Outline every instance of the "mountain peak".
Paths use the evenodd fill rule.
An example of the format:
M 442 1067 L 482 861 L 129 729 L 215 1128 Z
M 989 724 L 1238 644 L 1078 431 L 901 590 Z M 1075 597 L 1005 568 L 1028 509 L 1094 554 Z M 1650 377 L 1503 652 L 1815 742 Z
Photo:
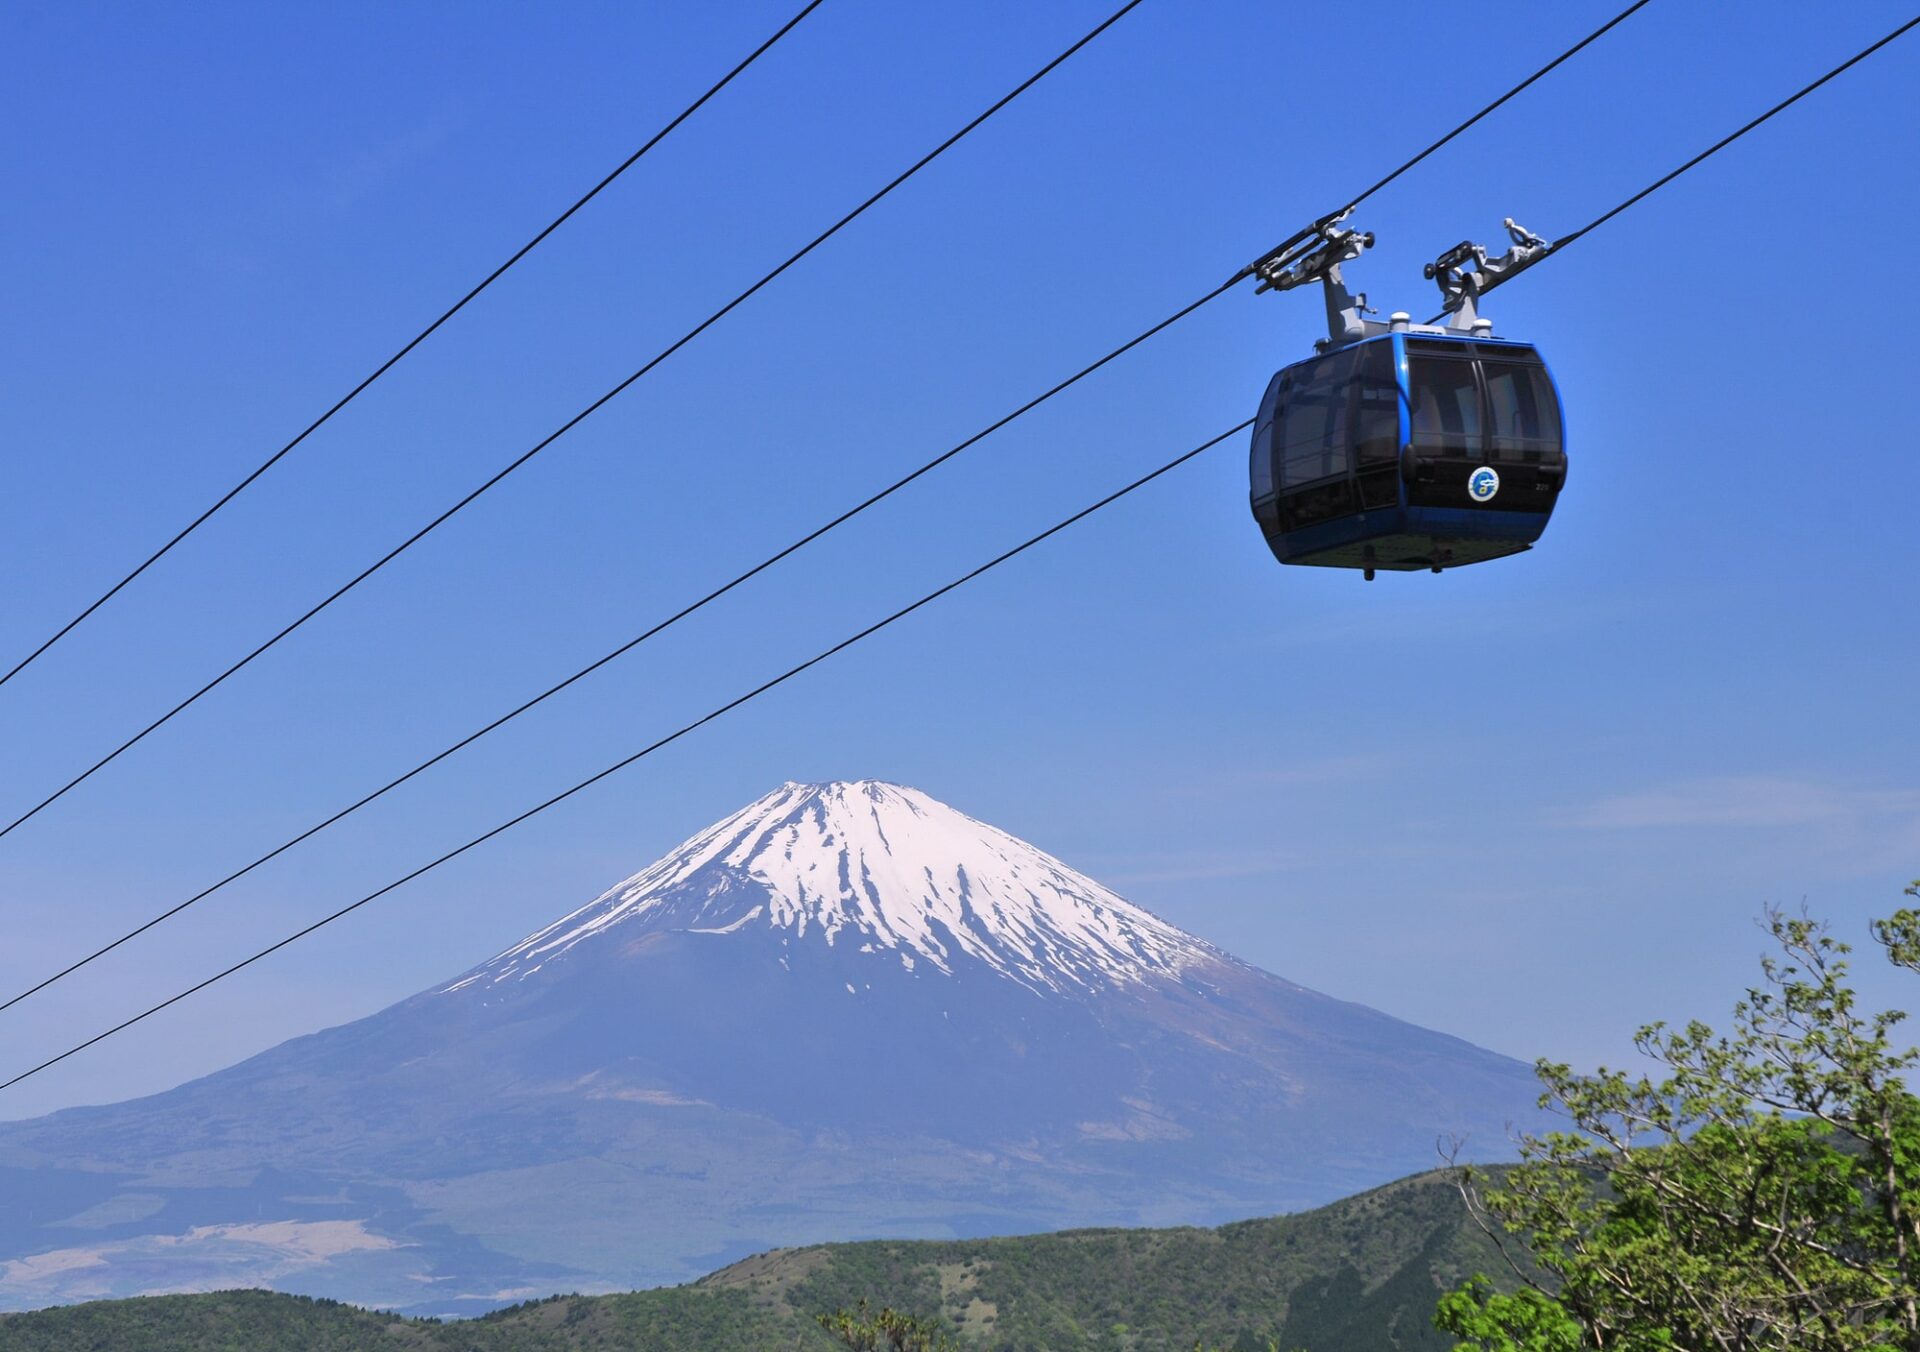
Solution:
M 1436 1138 L 1471 1139 L 1498 1152 L 1512 1122 L 1532 1123 L 1537 1086 L 1527 1066 L 1298 986 L 1206 946 L 1024 843 L 909 787 L 861 780 L 783 786 L 712 826 L 598 899 L 458 980 L 345 1026 L 302 1037 L 162 1096 L 0 1126 L 0 1309 L 159 1290 L 288 1284 L 378 1305 L 458 1312 L 559 1287 L 629 1288 L 690 1279 L 721 1250 L 731 1255 L 852 1234 L 1008 1232 L 1176 1221 L 1195 1224 L 1318 1203 L 1420 1167 Z
M 557 959 L 663 931 L 715 936 L 776 936 L 784 947 L 814 943 L 874 959 L 910 974 L 937 973 L 950 977 L 980 965 L 1035 991 L 1061 993 L 1176 977 L 1196 959 L 1221 954 L 1020 839 L 966 815 L 917 789 L 879 779 L 809 783 L 790 781 L 693 837 L 652 865 L 445 988 L 449 991 L 529 978 Z

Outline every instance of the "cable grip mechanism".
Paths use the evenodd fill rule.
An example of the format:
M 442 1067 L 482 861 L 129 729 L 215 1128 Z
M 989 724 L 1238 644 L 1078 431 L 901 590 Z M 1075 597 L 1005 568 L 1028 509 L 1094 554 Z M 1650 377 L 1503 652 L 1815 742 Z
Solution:
M 1365 337 L 1367 329 L 1363 314 L 1372 313 L 1364 293 L 1353 293 L 1347 288 L 1341 270 L 1344 263 L 1356 259 L 1376 242 L 1373 233 L 1344 228 L 1342 224 L 1352 212 L 1352 208 L 1317 222 L 1293 242 L 1294 247 L 1283 247 L 1249 265 L 1249 273 L 1260 280 L 1256 292 L 1283 292 L 1316 282 L 1324 284 L 1329 336 L 1326 346 L 1340 346 Z
M 1424 267 L 1424 277 L 1436 281 L 1443 296 L 1443 310 L 1449 330 L 1466 333 L 1491 333 L 1492 323 L 1477 314 L 1477 299 L 1550 253 L 1555 245 L 1521 226 L 1509 217 L 1503 221 L 1511 242 L 1506 253 L 1493 258 L 1485 247 L 1466 240 Z

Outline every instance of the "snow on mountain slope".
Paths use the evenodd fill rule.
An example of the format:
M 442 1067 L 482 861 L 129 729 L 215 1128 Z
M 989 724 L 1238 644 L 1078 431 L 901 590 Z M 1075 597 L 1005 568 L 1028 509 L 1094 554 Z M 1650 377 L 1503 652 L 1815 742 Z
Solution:
M 1063 993 L 1173 977 L 1199 959 L 1231 959 L 1032 846 L 911 788 L 867 780 L 806 785 L 789 782 L 686 842 L 667 856 L 446 987 L 443 992 L 524 979 L 576 946 L 641 929 L 721 934 L 779 931 L 787 938 L 884 954 L 910 972 L 925 967 L 948 975 L 969 958 L 1033 990 Z
M 456 980 L 150 1098 L 0 1127 L 0 1309 L 186 1287 L 262 1285 L 448 1314 L 560 1289 L 623 1288 L 682 1280 L 755 1250 L 857 1236 L 1004 1233 L 1111 1225 L 1202 1223 L 1320 1203 L 1432 1164 L 1435 1139 L 1468 1139 L 1479 1159 L 1505 1157 L 1509 1124 L 1530 1124 L 1537 1087 L 1527 1065 L 1284 980 L 1187 935 L 1023 842 L 905 787 L 862 782 L 782 786 L 573 913 Z M 353 1246 L 317 1257 L 299 1247 L 313 1235 L 347 1235 Z

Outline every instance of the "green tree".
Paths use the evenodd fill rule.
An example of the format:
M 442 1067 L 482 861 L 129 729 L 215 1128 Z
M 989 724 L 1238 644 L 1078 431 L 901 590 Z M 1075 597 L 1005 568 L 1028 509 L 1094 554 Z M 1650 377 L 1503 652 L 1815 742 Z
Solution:
M 1434 1322 L 1442 1329 L 1464 1340 L 1459 1347 L 1485 1352 L 1580 1352 L 1591 1345 L 1583 1340 L 1583 1328 L 1560 1301 L 1531 1287 L 1512 1293 L 1499 1293 L 1487 1278 L 1478 1275 L 1442 1299 Z
M 1903 1012 L 1862 1013 L 1848 980 L 1847 947 L 1813 919 L 1772 911 L 1766 921 L 1779 953 L 1762 960 L 1763 980 L 1734 1008 L 1732 1033 L 1718 1034 L 1704 1024 L 1644 1027 L 1635 1044 L 1661 1067 L 1654 1075 L 1576 1074 L 1563 1064 L 1541 1063 L 1542 1105 L 1568 1118 L 1568 1129 L 1522 1139 L 1523 1163 L 1501 1175 L 1463 1174 L 1463 1193 L 1490 1233 L 1524 1241 L 1509 1260 L 1522 1289 L 1503 1295 L 1479 1278 L 1444 1299 L 1435 1320 L 1467 1352 L 1622 1352 L 1920 1351 L 1920 1104 L 1903 1079 L 1920 1057 L 1894 1040 Z M 1920 975 L 1920 912 L 1909 907 L 1872 926 L 1875 939 L 1895 966 Z
M 937 1321 L 904 1314 L 887 1307 L 873 1312 L 864 1298 L 851 1310 L 843 1308 L 816 1317 L 822 1328 L 854 1352 L 957 1352 L 957 1345 L 947 1337 Z

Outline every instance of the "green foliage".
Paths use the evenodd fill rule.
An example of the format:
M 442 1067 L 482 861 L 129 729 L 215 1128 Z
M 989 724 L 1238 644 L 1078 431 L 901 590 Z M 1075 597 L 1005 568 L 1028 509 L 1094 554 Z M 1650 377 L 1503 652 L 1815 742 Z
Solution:
M 791 1275 L 782 1299 L 808 1312 L 850 1306 L 863 1295 L 903 1310 L 940 1315 L 962 1346 L 999 1350 L 1045 1348 L 1058 1352 L 1189 1352 L 1196 1340 L 1222 1352 L 1266 1352 L 1270 1344 L 1319 1352 L 1375 1352 L 1387 1346 L 1410 1352 L 1446 1352 L 1453 1344 L 1430 1324 L 1434 1303 L 1446 1287 L 1498 1259 L 1497 1250 L 1473 1227 L 1448 1177 L 1431 1175 L 1398 1183 L 1312 1213 L 1201 1230 L 1086 1230 L 1043 1236 L 948 1242 L 873 1242 L 831 1247 L 831 1261 Z
M 904 1314 L 889 1307 L 873 1312 L 864 1297 L 852 1311 L 844 1308 L 816 1316 L 819 1326 L 853 1352 L 957 1352 L 957 1345 L 947 1337 L 938 1320 Z
M 1527 1287 L 1512 1293 L 1497 1292 L 1487 1278 L 1478 1275 L 1442 1299 L 1435 1320 L 1439 1326 L 1462 1339 L 1458 1352 L 1582 1352 L 1582 1328 L 1559 1301 Z
M 1430 1325 L 1431 1310 L 1443 1289 L 1499 1260 L 1496 1250 L 1471 1222 L 1451 1178 L 1437 1173 L 1397 1183 L 1313 1212 L 1205 1229 L 1091 1230 L 1039 1236 L 959 1241 L 875 1241 L 783 1251 L 740 1263 L 691 1286 L 604 1297 L 561 1296 L 454 1324 L 411 1320 L 261 1291 L 104 1302 L 0 1318 L 0 1352 L 576 1352 L 829 1352 L 848 1345 L 818 1324 L 818 1311 L 888 1307 L 969 1352 L 1189 1352 L 1197 1340 L 1218 1352 L 1311 1348 L 1313 1352 L 1447 1352 L 1453 1343 Z
M 214 1352 L 242 1349 L 253 1352 L 355 1352 L 368 1347 L 402 1346 L 386 1340 L 404 1321 L 333 1302 L 258 1291 L 228 1291 L 196 1296 L 153 1297 L 82 1305 L 57 1312 L 57 1316 L 21 1315 L 0 1317 L 0 1347 L 10 1352 L 75 1352 L 114 1349 L 203 1349 Z
M 824 1352 L 831 1344 L 810 1328 L 798 1343 L 793 1322 L 755 1308 L 738 1292 L 697 1293 L 682 1288 L 609 1297 L 558 1296 L 452 1325 L 376 1313 L 337 1303 L 262 1291 L 246 1291 L 100 1302 L 21 1315 L 0 1316 L 0 1352 L 572 1352 L 659 1349 L 747 1352 L 798 1348 Z
M 1505 1232 L 1522 1238 L 1542 1272 L 1514 1267 L 1535 1289 L 1506 1297 L 1471 1283 L 1443 1301 L 1436 1322 L 1470 1352 L 1556 1352 L 1577 1347 L 1635 1352 L 1703 1348 L 1740 1352 L 1874 1352 L 1920 1348 L 1920 1103 L 1903 1079 L 1920 1055 L 1894 1041 L 1902 1011 L 1864 1013 L 1847 979 L 1847 946 L 1806 917 L 1772 912 L 1767 921 L 1779 953 L 1762 960 L 1763 982 L 1734 1007 L 1732 1033 L 1718 1034 L 1698 1021 L 1678 1030 L 1657 1023 L 1639 1031 L 1636 1046 L 1662 1067 L 1658 1078 L 1605 1070 L 1586 1076 L 1543 1062 L 1544 1103 L 1567 1116 L 1571 1129 L 1525 1140 L 1525 1163 L 1487 1186 L 1469 1174 L 1468 1194 Z M 1908 908 L 1873 926 L 1874 937 L 1895 966 L 1920 974 L 1920 913 Z

